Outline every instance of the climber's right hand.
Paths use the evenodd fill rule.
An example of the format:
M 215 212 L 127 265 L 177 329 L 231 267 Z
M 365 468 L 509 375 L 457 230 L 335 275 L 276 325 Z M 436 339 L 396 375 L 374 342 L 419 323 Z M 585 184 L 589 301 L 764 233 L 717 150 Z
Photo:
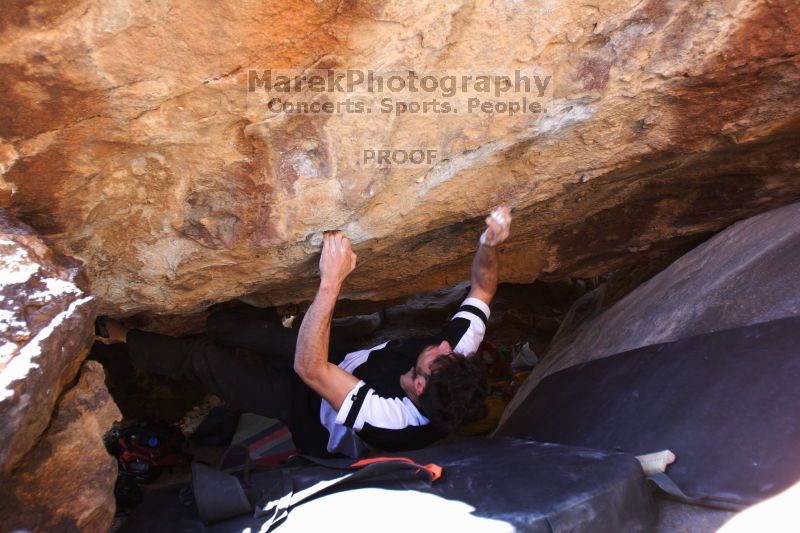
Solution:
M 352 272 L 356 265 L 357 255 L 352 251 L 350 240 L 340 231 L 328 231 L 324 233 L 322 251 L 319 264 L 321 280 L 321 285 L 329 285 L 338 289 L 349 274 Z

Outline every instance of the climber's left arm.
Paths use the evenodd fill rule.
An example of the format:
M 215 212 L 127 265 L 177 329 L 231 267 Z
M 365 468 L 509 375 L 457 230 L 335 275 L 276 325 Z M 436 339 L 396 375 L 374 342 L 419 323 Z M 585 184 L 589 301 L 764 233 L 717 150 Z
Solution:
M 487 228 L 481 236 L 478 250 L 473 260 L 472 267 L 470 298 L 477 298 L 489 306 L 496 292 L 498 281 L 499 260 L 496 247 L 507 239 L 512 218 L 509 207 L 501 206 L 493 210 L 486 220 Z

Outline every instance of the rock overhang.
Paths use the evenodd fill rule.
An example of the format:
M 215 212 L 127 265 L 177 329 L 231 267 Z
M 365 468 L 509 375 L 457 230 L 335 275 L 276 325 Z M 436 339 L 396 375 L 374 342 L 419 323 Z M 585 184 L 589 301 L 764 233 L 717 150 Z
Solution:
M 10 7 L 1 25 L 5 113 L 0 114 L 2 203 L 47 237 L 59 252 L 81 258 L 103 311 L 120 317 L 137 313 L 189 314 L 219 302 L 249 295 L 274 305 L 305 300 L 314 294 L 317 235 L 326 229 L 341 228 L 353 238 L 360 263 L 344 293 L 351 299 L 385 300 L 465 280 L 484 213 L 500 202 L 515 206 L 515 226 L 503 254 L 502 280 L 519 282 L 596 275 L 720 229 L 737 220 L 799 198 L 798 168 L 800 15 L 794 2 L 676 3 L 617 1 L 595 8 L 567 0 L 550 5 L 441 3 L 427 6 L 390 1 L 371 5 L 286 2 L 252 6 L 223 4 L 204 11 L 178 4 L 170 13 L 84 1 L 38 10 Z M 333 115 L 280 113 L 268 117 L 248 103 L 247 80 L 251 68 L 283 69 L 415 69 L 424 72 L 536 69 L 553 77 L 541 117 L 488 114 Z M 378 147 L 436 149 L 443 160 L 427 168 L 378 168 L 359 165 L 358 151 Z

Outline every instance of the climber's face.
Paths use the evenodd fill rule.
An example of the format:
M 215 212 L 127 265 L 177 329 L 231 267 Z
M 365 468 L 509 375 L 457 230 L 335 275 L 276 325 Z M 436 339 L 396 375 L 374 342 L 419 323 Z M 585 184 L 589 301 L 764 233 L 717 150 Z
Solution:
M 439 358 L 452 352 L 452 348 L 447 341 L 443 341 L 442 343 L 426 347 L 419 355 L 415 365 L 406 373 L 401 376 L 401 385 L 405 392 L 415 401 L 424 391 L 428 379 L 431 373 L 431 368 L 434 362 Z

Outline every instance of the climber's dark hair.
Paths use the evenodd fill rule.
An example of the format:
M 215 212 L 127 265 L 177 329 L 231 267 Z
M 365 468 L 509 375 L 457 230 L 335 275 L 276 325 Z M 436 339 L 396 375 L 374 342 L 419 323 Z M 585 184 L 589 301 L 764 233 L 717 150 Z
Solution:
M 478 355 L 466 357 L 452 352 L 435 359 L 431 365 L 431 374 L 427 379 L 425 388 L 419 398 L 420 406 L 425 416 L 430 419 L 431 423 L 440 429 L 449 432 L 461 425 L 482 419 L 489 413 L 486 404 L 488 389 L 485 366 Z

